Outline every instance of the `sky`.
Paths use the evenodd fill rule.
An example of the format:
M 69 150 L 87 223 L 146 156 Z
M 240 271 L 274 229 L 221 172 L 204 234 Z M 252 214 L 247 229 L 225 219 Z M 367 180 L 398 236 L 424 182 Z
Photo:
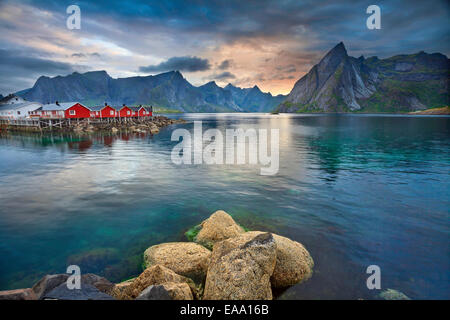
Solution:
M 450 30 L 450 1 L 428 0 L 390 1 L 288 0 L 164 1 L 118 0 L 92 1 L 23 1 L 0 0 L 0 93 L 4 95 L 31 87 L 40 75 L 53 76 L 104 69 L 111 77 L 147 76 L 178 69 L 188 81 L 197 86 L 213 80 L 222 87 L 229 83 L 242 87 L 258 86 L 261 90 L 275 95 L 289 93 L 296 81 L 304 75 L 336 44 L 343 41 L 349 54 L 356 57 L 376 55 L 381 58 L 423 51 L 430 53 L 439 52 L 449 56 Z M 381 30 L 369 30 L 366 25 L 367 7 L 376 3 L 381 9 Z M 81 29 L 67 29 L 67 6 L 78 5 L 81 12 Z

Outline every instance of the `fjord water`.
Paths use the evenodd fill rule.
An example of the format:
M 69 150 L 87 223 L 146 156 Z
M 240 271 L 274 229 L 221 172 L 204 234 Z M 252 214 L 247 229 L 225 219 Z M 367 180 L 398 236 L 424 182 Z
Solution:
M 450 143 L 450 118 L 384 115 L 184 114 L 175 115 L 191 122 L 166 128 L 156 136 L 132 134 L 81 136 L 41 135 L 9 133 L 0 135 L 0 290 L 29 287 L 44 274 L 64 272 L 69 264 L 79 264 L 82 272 L 98 273 L 115 282 L 136 276 L 141 270 L 142 252 L 150 245 L 171 241 L 185 241 L 183 233 L 218 209 L 226 210 L 241 224 L 252 230 L 271 231 L 303 243 L 310 252 L 315 262 L 314 275 L 309 281 L 275 293 L 279 299 L 375 299 L 381 291 L 366 288 L 366 268 L 370 265 L 381 266 L 381 289 L 396 289 L 415 299 L 449 299 L 450 251 L 449 193 Z M 276 176 L 260 176 L 259 165 L 176 165 L 171 162 L 170 152 L 177 143 L 169 139 L 174 128 L 185 128 L 192 131 L 194 120 L 203 120 L 203 129 L 280 128 L 280 169 Z

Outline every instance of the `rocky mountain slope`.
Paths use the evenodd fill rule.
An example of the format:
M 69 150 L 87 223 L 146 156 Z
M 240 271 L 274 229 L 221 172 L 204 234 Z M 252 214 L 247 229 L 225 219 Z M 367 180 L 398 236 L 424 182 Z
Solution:
M 400 112 L 420 110 L 428 108 L 444 106 L 449 104 L 448 86 L 449 74 L 449 59 L 440 53 L 428 54 L 424 52 L 408 55 L 400 55 L 385 59 L 380 59 L 373 57 L 366 59 L 362 56 L 358 58 L 349 57 L 342 41 L 326 54 L 324 58 L 303 77 L 297 81 L 289 95 L 277 108 L 277 112 L 349 112 L 353 111 L 370 112 Z
M 199 87 L 192 86 L 177 70 L 152 76 L 121 78 L 115 79 L 111 77 L 104 71 L 94 71 L 81 74 L 75 73 L 65 76 L 59 76 L 51 78 L 43 76 L 38 79 L 32 88 L 16 93 L 28 100 L 44 103 L 59 101 L 79 101 L 87 105 L 99 105 L 105 102 L 114 105 L 129 104 L 127 105 L 143 104 L 189 112 L 206 112 L 255 111 L 271 111 L 281 102 L 280 96 L 274 97 L 269 93 L 263 93 L 258 89 L 243 89 L 229 85 L 225 88 L 218 87 L 214 81 Z

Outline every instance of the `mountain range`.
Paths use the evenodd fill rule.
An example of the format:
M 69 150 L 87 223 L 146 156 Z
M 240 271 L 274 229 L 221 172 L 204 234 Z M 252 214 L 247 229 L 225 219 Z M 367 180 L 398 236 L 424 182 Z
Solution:
M 390 58 L 380 59 L 376 57 L 364 58 L 364 56 L 357 58 L 349 56 L 342 41 L 331 50 L 304 76 L 296 82 L 292 90 L 276 111 L 282 112 L 403 112 L 420 110 L 449 105 L 448 83 L 449 79 L 449 60 L 445 55 L 438 53 L 428 54 L 423 51 L 415 54 L 394 56 Z
M 229 84 L 224 88 L 220 87 L 213 81 L 198 87 L 194 86 L 187 81 L 178 70 L 151 76 L 121 78 L 115 79 L 109 76 L 106 71 L 94 71 L 81 74 L 76 72 L 66 76 L 57 76 L 52 78 L 41 75 L 32 88 L 15 93 L 28 100 L 46 103 L 57 101 L 61 102 L 78 101 L 90 106 L 95 105 L 102 105 L 105 101 L 112 105 L 120 105 L 124 104 L 131 105 L 142 104 L 188 112 L 233 112 L 237 111 L 248 112 L 254 111 L 259 112 L 265 112 L 273 110 L 286 97 L 281 95 L 275 97 L 268 93 L 263 93 L 256 85 L 252 88 L 240 88 Z
M 124 103 L 130 105 L 142 104 L 188 112 L 267 112 L 271 111 L 286 112 L 408 112 L 449 105 L 449 60 L 445 55 L 438 53 L 429 54 L 422 51 L 416 54 L 400 55 L 380 60 L 377 56 L 367 58 L 363 56 L 356 58 L 349 56 L 342 41 L 333 48 L 304 76 L 297 81 L 292 90 L 287 96 L 264 93 L 256 86 L 249 88 L 240 88 L 229 84 L 223 88 L 212 81 L 197 87 L 189 83 L 178 70 L 151 76 L 142 76 L 114 79 L 104 71 L 94 71 L 81 74 L 76 72 L 66 76 L 49 77 L 41 76 L 31 88 L 15 93 L 25 99 L 43 103 L 73 101 L 79 101 L 89 106 L 102 104 L 106 102 L 113 105 L 120 105 Z

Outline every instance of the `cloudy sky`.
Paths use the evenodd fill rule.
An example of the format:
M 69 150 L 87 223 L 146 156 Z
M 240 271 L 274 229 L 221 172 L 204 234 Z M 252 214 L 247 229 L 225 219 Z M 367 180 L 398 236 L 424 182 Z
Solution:
M 450 6 L 448 1 L 428 0 L 390 1 L 288 0 L 160 1 L 132 1 L 116 0 L 94 1 L 16 1 L 0 0 L 0 91 L 3 95 L 30 87 L 40 75 L 53 76 L 95 70 L 106 70 L 112 77 L 145 76 L 178 69 L 193 85 L 200 85 L 212 80 L 223 86 L 230 82 L 241 87 L 257 85 L 263 90 L 276 94 L 289 92 L 297 79 L 304 75 L 330 48 L 343 40 L 350 55 L 387 57 L 402 53 L 414 53 L 419 51 L 449 53 L 450 34 L 449 30 Z M 381 6 L 381 30 L 368 30 L 366 26 L 366 9 L 371 3 Z M 77 4 L 81 10 L 81 30 L 69 30 L 66 26 L 67 6 Z

